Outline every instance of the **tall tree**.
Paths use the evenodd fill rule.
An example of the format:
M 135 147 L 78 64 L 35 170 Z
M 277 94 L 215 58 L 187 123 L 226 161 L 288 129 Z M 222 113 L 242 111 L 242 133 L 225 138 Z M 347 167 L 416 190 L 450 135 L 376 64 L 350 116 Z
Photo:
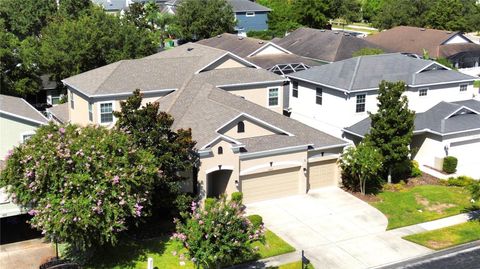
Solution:
M 328 0 L 328 7 L 329 5 L 327 16 L 331 19 L 342 19 L 349 23 L 359 21 L 361 20 L 361 4 L 359 0 Z
M 416 6 L 411 3 L 411 0 L 384 0 L 378 12 L 373 18 L 372 23 L 374 27 L 381 29 L 388 29 L 397 26 L 401 25 L 405 25 L 418 26 L 413 24 L 414 23 L 413 18 L 419 16 Z
M 297 22 L 305 26 L 313 28 L 324 28 L 328 21 L 328 17 L 326 15 L 329 11 L 329 7 L 327 1 L 315 0 L 296 0 L 294 5 L 297 18 Z
M 268 28 L 275 33 L 276 36 L 283 37 L 285 33 L 296 29 L 302 26 L 298 23 L 294 8 L 295 0 L 257 0 L 258 3 L 271 9 L 268 15 Z
M 401 81 L 397 82 L 390 82 L 382 81 L 379 86 L 378 95 L 378 109 L 377 113 L 369 113 L 371 120 L 371 127 L 370 132 L 365 138 L 366 141 L 378 149 L 384 158 L 383 166 L 390 182 L 392 170 L 405 163 L 409 163 L 410 145 L 413 134 L 415 113 L 408 108 L 408 101 L 407 97 L 402 95 L 405 91 L 405 83 Z
M 97 7 L 93 7 L 87 12 L 83 12 L 78 19 L 72 19 L 58 18 L 42 30 L 42 37 L 40 49 L 41 63 L 43 69 L 52 75 L 53 79 L 58 81 L 64 78 L 124 59 L 130 59 L 143 57 L 155 53 L 157 49 L 157 44 L 151 32 L 144 29 L 137 28 L 134 24 L 124 19 L 106 14 L 104 11 Z
M 73 19 L 78 17 L 82 12 L 89 10 L 92 6 L 92 1 L 90 0 L 59 0 L 59 5 L 58 9 L 61 16 Z
M 384 0 L 363 0 L 362 3 L 362 15 L 363 19 L 370 22 L 377 14 Z
M 198 40 L 211 37 L 226 32 L 233 32 L 235 24 L 235 17 L 231 5 L 225 0 L 186 0 L 181 3 L 177 9 L 177 20 L 175 26 L 178 30 L 180 37 L 186 40 Z

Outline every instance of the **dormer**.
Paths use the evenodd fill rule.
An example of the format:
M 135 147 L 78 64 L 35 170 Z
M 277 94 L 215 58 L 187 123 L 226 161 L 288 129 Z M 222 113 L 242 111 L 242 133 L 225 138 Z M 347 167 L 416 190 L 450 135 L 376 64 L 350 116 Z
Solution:
M 271 135 L 284 135 L 291 136 L 293 135 L 273 125 L 252 116 L 245 113 L 241 114 L 225 124 L 217 130 L 218 133 L 235 139 L 239 139 Z

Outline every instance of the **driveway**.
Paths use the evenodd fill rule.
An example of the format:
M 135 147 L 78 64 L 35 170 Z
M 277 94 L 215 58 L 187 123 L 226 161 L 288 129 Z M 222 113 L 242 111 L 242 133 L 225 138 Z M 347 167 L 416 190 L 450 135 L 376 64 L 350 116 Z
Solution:
M 305 250 L 306 255 L 316 268 L 369 268 L 407 259 L 431 252 L 431 250 L 401 239 L 402 231 L 392 231 L 386 232 L 387 218 L 377 210 L 364 202 L 336 187 L 331 187 L 311 192 L 306 195 L 301 195 L 255 203 L 247 205 L 247 214 L 261 214 L 266 226 L 298 250 Z
M 55 250 L 51 243 L 44 243 L 42 239 L 33 239 L 29 240 L 15 243 L 2 245 L 0 247 L 0 268 L 4 269 L 11 268 L 34 269 L 38 269 L 41 264 L 45 262 L 50 258 L 55 256 Z

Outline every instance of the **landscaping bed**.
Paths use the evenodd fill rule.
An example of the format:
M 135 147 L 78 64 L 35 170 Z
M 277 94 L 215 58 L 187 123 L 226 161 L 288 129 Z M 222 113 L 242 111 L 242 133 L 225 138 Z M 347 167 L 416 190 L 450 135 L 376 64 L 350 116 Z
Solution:
M 412 242 L 422 245 L 431 249 L 438 250 L 455 246 L 461 244 L 467 243 L 473 241 L 480 240 L 480 222 L 476 221 L 472 221 L 444 228 L 421 233 L 407 236 L 403 238 Z

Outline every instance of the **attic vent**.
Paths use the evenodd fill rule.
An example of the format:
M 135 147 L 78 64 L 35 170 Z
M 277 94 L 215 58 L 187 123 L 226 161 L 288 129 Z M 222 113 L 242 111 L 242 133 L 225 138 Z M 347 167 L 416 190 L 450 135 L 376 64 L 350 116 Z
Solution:
M 192 47 L 188 48 L 187 47 L 187 51 L 191 51 L 195 48 L 190 48 Z
M 425 31 L 426 29 L 425 28 L 421 28 L 420 31 Z
M 337 31 L 335 31 L 334 34 L 339 34 L 339 32 Z

